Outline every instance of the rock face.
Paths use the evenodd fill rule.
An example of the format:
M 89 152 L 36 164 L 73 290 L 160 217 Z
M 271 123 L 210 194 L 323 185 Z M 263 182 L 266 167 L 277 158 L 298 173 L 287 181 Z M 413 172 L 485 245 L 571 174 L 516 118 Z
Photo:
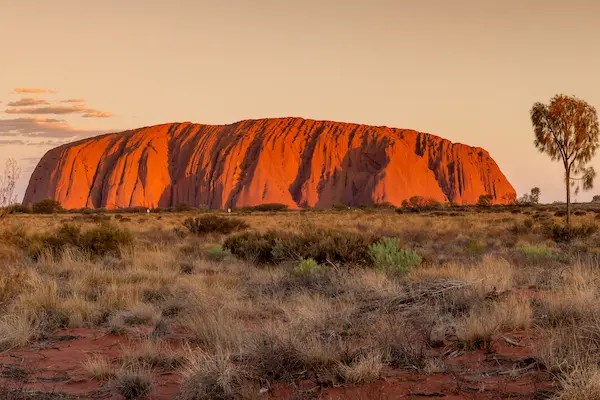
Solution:
M 292 207 L 326 207 L 336 204 L 358 205 L 388 202 L 398 205 L 404 200 L 416 195 L 444 202 L 448 201 L 464 204 L 475 204 L 481 194 L 491 194 L 495 203 L 505 203 L 515 196 L 515 191 L 487 151 L 446 140 L 429 134 L 408 130 L 296 118 L 282 118 L 243 121 L 229 125 L 216 126 L 187 123 L 173 123 L 100 136 L 61 146 L 50 151 L 42 158 L 32 175 L 24 199 L 25 205 L 47 198 L 57 199 L 65 208 L 84 208 L 166 207 L 184 204 L 221 209 L 269 203 L 283 203 Z

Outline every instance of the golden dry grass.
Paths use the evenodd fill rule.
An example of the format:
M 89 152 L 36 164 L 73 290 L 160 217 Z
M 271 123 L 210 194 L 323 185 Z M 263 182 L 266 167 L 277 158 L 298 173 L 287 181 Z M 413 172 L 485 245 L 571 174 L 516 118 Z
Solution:
M 206 248 L 222 242 L 223 236 L 194 237 L 182 230 L 183 215 L 172 213 L 157 215 L 130 215 L 127 222 L 111 221 L 133 232 L 133 244 L 122 247 L 117 255 L 91 257 L 68 247 L 58 255 L 45 253 L 33 261 L 22 244 L 30 236 L 56 230 L 71 215 L 11 217 L 1 229 L 0 260 L 11 260 L 0 277 L 0 349 L 16 348 L 61 328 L 104 327 L 110 333 L 126 333 L 138 342 L 124 348 L 116 365 L 98 356 L 91 356 L 84 365 L 94 379 L 112 379 L 114 387 L 123 392 L 149 389 L 155 369 L 175 370 L 183 375 L 182 398 L 226 398 L 239 395 L 249 382 L 286 381 L 314 375 L 328 384 L 348 383 L 365 384 L 378 380 L 385 368 L 398 368 L 430 374 L 443 373 L 448 367 L 439 354 L 431 356 L 432 341 L 468 349 L 483 347 L 491 351 L 501 336 L 517 331 L 534 331 L 546 340 L 535 356 L 561 379 L 563 399 L 583 387 L 592 392 L 596 375 L 582 361 L 600 361 L 600 355 L 581 345 L 590 337 L 568 339 L 565 329 L 578 329 L 593 336 L 594 317 L 600 309 L 600 275 L 594 256 L 600 253 L 598 234 L 567 245 L 555 243 L 543 235 L 539 223 L 525 233 L 511 233 L 511 226 L 532 217 L 507 213 L 482 214 L 469 212 L 456 216 L 401 215 L 386 211 L 376 212 L 350 211 L 238 215 L 256 231 L 273 229 L 300 232 L 315 226 L 398 238 L 403 247 L 421 254 L 425 261 L 404 277 L 394 277 L 373 269 L 329 264 L 323 274 L 300 278 L 293 273 L 294 265 L 256 266 L 234 259 L 214 263 L 204 256 Z M 522 258 L 521 246 L 538 246 L 561 256 L 560 264 Z M 528 286 L 545 288 L 530 300 Z M 595 221 L 592 215 L 575 217 L 575 223 Z M 174 337 L 181 341 L 175 346 L 166 340 Z M 83 221 L 84 230 L 95 223 Z M 185 358 L 178 349 L 187 348 Z

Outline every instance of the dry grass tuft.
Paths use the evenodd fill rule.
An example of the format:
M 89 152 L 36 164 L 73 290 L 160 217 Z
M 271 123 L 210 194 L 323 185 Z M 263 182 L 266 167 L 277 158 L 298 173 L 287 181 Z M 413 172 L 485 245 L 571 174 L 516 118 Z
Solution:
M 103 381 L 111 379 L 115 377 L 115 369 L 110 360 L 105 357 L 96 354 L 89 357 L 84 363 L 84 367 L 88 372 L 92 378 L 98 380 Z
M 531 324 L 533 313 L 530 304 L 524 299 L 512 295 L 503 300 L 494 302 L 490 304 L 485 304 L 472 310 L 471 312 L 458 322 L 456 329 L 456 334 L 460 343 L 467 349 L 476 349 L 481 348 L 490 351 L 499 334 L 503 332 L 529 328 Z
M 113 385 L 119 394 L 120 394 L 127 400 L 132 400 L 144 398 L 152 391 L 153 385 L 153 377 L 151 371 L 148 369 L 143 367 L 135 366 L 136 367 L 123 368 L 117 371 L 113 381 Z
M 600 399 L 600 367 L 596 364 L 592 364 L 578 368 L 559 378 L 560 389 L 555 398 L 558 400 L 593 400 Z
M 13 348 L 27 345 L 32 339 L 39 335 L 40 331 L 40 322 L 25 314 L 9 314 L 4 316 L 0 320 L 0 351 L 8 350 Z
M 225 400 L 238 398 L 242 391 L 243 381 L 243 377 L 240 368 L 233 364 L 230 353 L 219 350 L 213 353 L 207 353 L 199 349 L 193 351 L 189 350 L 186 358 L 185 367 L 183 374 L 184 378 L 182 385 L 180 397 L 181 400 L 212 399 L 218 400 L 221 399 Z
M 158 368 L 166 370 L 171 370 L 179 368 L 183 365 L 183 358 L 180 353 L 164 342 L 152 340 L 148 340 L 132 348 L 125 348 L 122 353 L 121 360 L 125 367 L 134 366 L 141 366 L 149 368 Z
M 378 380 L 384 365 L 381 354 L 376 352 L 371 352 L 362 356 L 360 356 L 349 364 L 340 363 L 339 368 L 339 372 L 345 382 L 357 384 L 367 384 Z

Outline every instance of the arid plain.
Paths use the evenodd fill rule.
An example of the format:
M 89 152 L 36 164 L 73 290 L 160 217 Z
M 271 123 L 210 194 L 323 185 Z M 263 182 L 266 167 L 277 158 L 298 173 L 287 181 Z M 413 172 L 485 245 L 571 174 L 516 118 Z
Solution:
M 548 398 L 579 399 L 583 394 L 600 396 L 600 333 L 597 259 L 600 252 L 600 234 L 596 230 L 600 206 L 576 205 L 572 231 L 560 228 L 564 206 L 458 206 L 344 209 L 267 212 L 248 210 L 229 214 L 194 210 L 150 213 L 93 211 L 47 215 L 11 214 L 1 225 L 0 330 L 0 380 L 3 399 L 133 398 L 227 399 L 294 398 L 370 399 L 438 397 L 452 399 Z

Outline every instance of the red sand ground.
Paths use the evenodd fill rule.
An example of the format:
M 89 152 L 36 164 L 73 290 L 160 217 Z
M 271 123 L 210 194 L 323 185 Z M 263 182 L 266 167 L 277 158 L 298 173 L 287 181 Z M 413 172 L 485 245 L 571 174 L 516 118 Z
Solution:
M 392 399 L 415 398 L 474 399 L 505 399 L 512 398 L 529 399 L 540 398 L 543 392 L 553 389 L 549 374 L 539 370 L 533 359 L 533 339 L 528 331 L 504 336 L 524 347 L 514 347 L 501 338 L 494 347 L 492 353 L 487 354 L 482 350 L 467 352 L 457 349 L 450 343 L 437 350 L 448 366 L 448 373 L 427 375 L 409 371 L 385 370 L 381 380 L 365 386 L 345 385 L 338 387 L 322 388 L 310 381 L 300 381 L 293 384 L 275 384 L 271 391 L 261 397 L 274 399 L 309 398 L 344 399 Z M 71 329 L 57 332 L 52 338 L 35 343 L 29 348 L 15 349 L 0 354 L 0 382 L 11 387 L 44 392 L 61 393 L 96 399 L 122 399 L 109 385 L 92 380 L 82 365 L 90 354 L 100 354 L 117 361 L 122 346 L 132 345 L 132 341 L 125 336 L 107 335 L 105 329 Z M 148 399 L 172 399 L 176 397 L 180 386 L 181 378 L 178 374 L 167 372 L 157 372 L 155 388 Z

